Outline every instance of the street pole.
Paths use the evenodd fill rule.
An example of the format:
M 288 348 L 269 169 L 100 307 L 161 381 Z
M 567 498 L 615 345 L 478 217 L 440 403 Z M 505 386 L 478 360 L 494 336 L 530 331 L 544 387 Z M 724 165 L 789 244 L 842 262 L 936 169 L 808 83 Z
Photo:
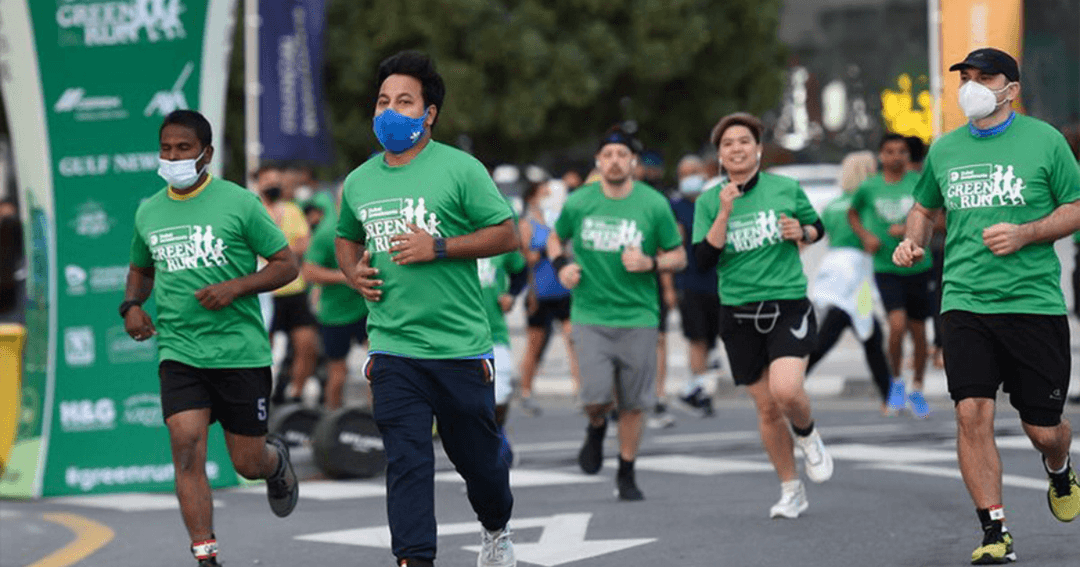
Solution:
M 245 178 L 249 189 L 254 190 L 255 184 L 254 174 L 259 166 L 261 147 L 259 136 L 259 104 L 261 92 L 259 81 L 259 34 L 260 22 L 258 0 L 244 0 L 244 58 L 245 126 Z
M 941 0 L 928 0 L 929 71 L 930 79 L 929 84 L 933 103 L 932 120 L 932 137 L 936 138 L 942 134 L 943 122 L 942 111 L 942 79 L 941 26 Z

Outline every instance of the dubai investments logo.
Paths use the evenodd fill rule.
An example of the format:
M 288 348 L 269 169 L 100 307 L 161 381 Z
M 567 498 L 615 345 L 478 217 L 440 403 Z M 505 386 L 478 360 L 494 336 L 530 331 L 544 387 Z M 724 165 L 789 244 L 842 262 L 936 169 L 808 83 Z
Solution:
M 170 272 L 209 267 L 224 266 L 229 264 L 223 252 L 227 248 L 222 239 L 215 236 L 212 225 L 190 225 L 162 229 L 148 233 L 148 244 L 154 261 L 161 267 Z
M 1013 165 L 987 164 L 979 164 L 949 169 L 946 197 L 949 210 L 974 208 L 1023 206 L 1027 203 L 1022 193 L 1026 186 L 1025 181 L 1016 174 Z
M 363 225 L 368 246 L 375 252 L 388 252 L 391 246 L 390 239 L 396 235 L 410 232 L 408 224 L 415 224 L 421 229 L 436 237 L 443 236 L 438 228 L 441 223 L 434 212 L 428 211 L 424 196 L 417 199 L 409 198 L 396 198 L 370 202 L 357 207 L 356 215 Z

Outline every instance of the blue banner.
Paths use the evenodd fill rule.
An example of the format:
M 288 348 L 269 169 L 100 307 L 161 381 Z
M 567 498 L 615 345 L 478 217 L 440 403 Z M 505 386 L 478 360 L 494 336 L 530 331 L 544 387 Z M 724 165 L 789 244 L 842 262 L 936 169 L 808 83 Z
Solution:
M 262 146 L 261 159 L 279 161 L 312 161 L 328 163 L 332 160 L 331 138 L 325 118 L 323 86 L 323 34 L 325 26 L 324 0 L 260 0 L 259 14 L 261 19 L 259 34 L 259 79 L 262 89 L 260 100 L 260 141 Z

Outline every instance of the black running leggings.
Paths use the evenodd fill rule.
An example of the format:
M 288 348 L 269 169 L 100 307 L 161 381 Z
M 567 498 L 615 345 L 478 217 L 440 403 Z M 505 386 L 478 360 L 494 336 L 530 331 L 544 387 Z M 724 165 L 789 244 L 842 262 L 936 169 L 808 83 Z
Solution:
M 833 348 L 846 328 L 853 325 L 849 315 L 841 309 L 831 306 L 818 329 L 818 339 L 817 344 L 809 359 L 807 373 Z M 891 383 L 891 376 L 883 347 L 883 335 L 878 319 L 874 317 L 874 325 L 872 334 L 863 344 L 865 357 L 872 373 L 874 382 L 879 390 L 883 401 L 887 401 Z

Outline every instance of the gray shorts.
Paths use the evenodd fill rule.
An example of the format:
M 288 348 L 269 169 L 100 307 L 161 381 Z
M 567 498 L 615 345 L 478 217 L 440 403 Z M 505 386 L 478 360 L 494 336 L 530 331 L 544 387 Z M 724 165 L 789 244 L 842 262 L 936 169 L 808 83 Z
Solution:
M 651 407 L 655 402 L 655 383 L 657 367 L 657 351 L 658 331 L 656 327 L 646 328 L 623 328 L 574 324 L 573 329 L 574 348 L 577 355 L 582 379 L 580 398 L 584 405 L 602 405 L 610 403 L 617 397 L 619 410 L 643 410 Z

